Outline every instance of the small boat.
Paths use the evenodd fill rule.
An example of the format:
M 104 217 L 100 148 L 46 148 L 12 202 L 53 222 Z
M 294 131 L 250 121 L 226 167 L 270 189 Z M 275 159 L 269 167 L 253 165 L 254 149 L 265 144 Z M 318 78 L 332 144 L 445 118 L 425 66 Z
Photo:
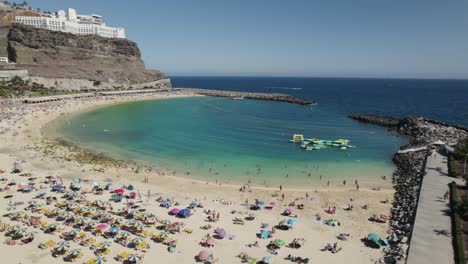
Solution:
M 301 134 L 294 134 L 291 140 L 289 141 L 291 142 L 295 142 L 293 143 L 299 142 L 303 142 L 304 140 L 304 136 Z
M 246 98 L 243 97 L 234 97 L 233 100 L 242 100 Z

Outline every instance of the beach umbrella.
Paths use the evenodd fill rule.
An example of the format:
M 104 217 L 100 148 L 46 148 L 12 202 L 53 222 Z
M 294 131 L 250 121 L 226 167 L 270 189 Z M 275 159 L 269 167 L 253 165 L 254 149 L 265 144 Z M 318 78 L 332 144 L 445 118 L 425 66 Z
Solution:
M 369 233 L 367 237 L 373 241 L 377 243 L 378 243 L 379 239 L 379 236 L 374 233 Z
M 191 203 L 190 203 L 189 207 L 194 208 L 198 206 L 198 204 L 194 202 L 193 202 Z
M 273 263 L 273 260 L 271 256 L 267 256 L 267 257 L 262 258 L 262 262 L 266 264 L 270 264 Z
M 153 216 L 153 217 L 148 218 L 146 221 L 147 224 L 153 224 L 157 222 L 157 218 Z
M 210 246 L 214 246 L 215 242 L 215 240 L 211 238 L 207 238 L 209 239 L 206 239 L 205 243 Z
M 45 194 L 45 190 L 43 189 L 42 189 L 36 193 L 36 197 L 37 197 L 41 196 Z
M 191 213 L 189 209 L 183 209 L 179 211 L 177 215 L 180 217 L 186 218 L 190 216 Z
M 280 239 L 276 239 L 275 241 L 274 239 L 274 242 L 277 246 L 281 247 L 285 245 L 285 242 L 284 241 Z
M 129 237 L 131 234 L 129 232 L 123 231 L 125 232 L 121 232 L 119 235 L 120 237 L 125 238 Z
M 98 229 L 102 231 L 104 230 L 108 227 L 107 224 L 99 224 L 95 227 Z
M 222 239 L 226 236 L 226 231 L 223 229 L 218 229 L 217 228 L 216 233 L 218 236 L 219 237 Z
M 256 201 L 256 205 L 258 206 L 266 204 L 262 201 Z
M 132 220 L 134 219 L 127 221 L 126 226 L 130 227 L 135 225 L 136 224 L 136 220 Z
M 198 255 L 197 256 L 198 260 L 201 261 L 205 261 L 209 259 L 210 258 L 210 254 L 206 251 L 200 251 Z
M 62 252 L 66 251 L 70 246 L 70 243 L 67 241 L 62 241 L 58 243 L 57 243 L 54 248 L 55 251 Z
M 283 220 L 279 222 L 279 226 L 287 226 L 288 225 L 288 221 L 287 220 Z
M 88 224 L 88 226 L 93 227 L 93 228 L 98 226 L 99 224 L 99 222 L 95 221 L 90 221 Z
M 163 220 L 162 223 L 163 225 L 167 225 L 171 224 L 171 221 L 167 219 Z
M 169 201 L 165 200 L 163 200 L 162 202 L 161 200 L 160 207 L 166 207 L 166 208 L 171 206 L 171 203 Z
M 74 249 L 70 251 L 68 255 L 71 256 L 77 256 L 81 253 L 81 249 Z
M 57 247 L 63 246 L 68 248 L 70 247 L 70 243 L 67 241 L 61 241 L 57 243 L 56 246 Z
M 142 223 L 138 222 L 136 222 L 135 226 L 134 224 L 134 228 L 135 228 L 140 231 L 144 229 L 144 225 Z
M 132 244 L 137 245 L 138 245 L 142 242 L 145 241 L 141 238 L 137 237 L 131 240 Z
M 155 237 L 158 239 L 163 240 L 167 239 L 172 235 L 168 232 L 162 232 L 158 233 Z
M 100 243 L 99 248 L 102 249 L 106 249 L 110 247 L 111 247 L 112 243 L 108 241 L 104 241 Z
M 117 194 L 123 194 L 124 193 L 124 189 L 120 188 L 121 189 L 116 189 L 114 192 Z
M 56 215 L 62 211 L 58 208 L 55 208 L 51 210 L 50 213 L 50 214 L 55 215 Z
M 74 229 L 67 234 L 71 237 L 75 237 L 79 231 L 78 231 L 75 229 Z
M 58 227 L 57 224 L 51 223 L 53 224 L 49 224 L 47 227 L 47 229 L 52 230 L 58 229 L 56 228 Z
M 24 237 L 27 238 L 34 238 L 36 232 L 29 232 L 25 234 Z
M 289 219 L 287 222 L 287 225 L 293 226 L 297 224 L 297 220 L 293 219 Z
M 15 226 L 11 226 L 6 230 L 10 233 L 15 232 L 20 229 L 21 229 L 21 226 L 19 225 L 13 225 Z
M 23 228 L 16 230 L 14 234 L 15 237 L 22 237 L 26 234 L 27 230 Z
M 368 239 L 369 239 L 375 244 L 377 248 L 381 248 L 379 247 L 382 246 L 380 242 L 380 237 L 374 233 L 370 233 L 367 235 Z
M 288 214 L 290 214 L 294 211 L 290 208 L 289 208 L 285 210 Z
M 80 179 L 78 178 L 74 178 L 73 177 L 72 182 L 77 183 L 81 182 L 80 181 Z
M 380 237 L 380 240 L 381 244 L 385 245 L 383 246 L 388 246 L 389 244 L 388 240 L 386 238 L 382 237 Z
M 269 238 L 270 235 L 270 231 L 263 229 L 261 230 L 260 231 L 260 235 L 262 239 L 266 239 Z
M 101 256 L 93 259 L 92 259 L 90 263 L 95 264 L 102 264 L 108 261 L 107 260 L 105 257 L 101 257 Z M 87 261 L 86 263 L 88 263 Z
M 115 226 L 113 228 L 112 226 L 109 230 L 109 232 L 114 233 L 118 233 L 116 232 L 120 231 L 120 228 Z
M 86 219 L 85 217 L 81 217 L 76 220 L 76 224 L 80 226 L 84 225 L 86 223 Z
M 276 205 L 276 202 L 275 201 L 271 201 L 270 203 L 269 201 L 269 205 L 274 206 Z
M 133 254 L 129 256 L 127 260 L 131 263 L 136 263 L 143 258 L 139 255 L 137 254 Z
M 176 208 L 173 208 L 173 209 L 169 211 L 169 215 L 177 215 L 179 213 L 180 209 Z

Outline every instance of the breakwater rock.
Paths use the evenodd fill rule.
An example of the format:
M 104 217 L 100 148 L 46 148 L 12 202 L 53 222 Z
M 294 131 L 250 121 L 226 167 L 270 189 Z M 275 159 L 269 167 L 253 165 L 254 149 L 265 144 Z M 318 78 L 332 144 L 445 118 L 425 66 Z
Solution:
M 364 122 L 385 127 L 390 128 L 395 128 L 399 124 L 400 120 L 392 117 L 383 116 L 372 114 L 353 114 L 348 116 L 349 118 L 363 122 Z
M 395 154 L 393 161 L 398 168 L 393 175 L 393 182 L 395 191 L 393 207 L 391 213 L 390 229 L 388 238 L 390 246 L 384 250 L 384 257 L 378 261 L 381 263 L 406 263 L 407 255 L 411 239 L 421 187 L 425 171 L 427 157 L 429 149 L 421 148 L 421 150 Z M 415 147 L 432 145 L 439 140 L 449 145 L 456 145 L 459 141 L 468 137 L 468 128 L 461 126 L 453 125 L 425 118 L 411 117 L 401 119 L 385 116 L 381 116 L 373 114 L 359 115 L 361 114 L 355 114 L 348 117 L 359 121 L 386 127 L 408 138 L 410 143 L 400 148 L 411 148 L 420 149 Z
M 393 182 L 395 190 L 394 200 L 391 215 L 390 226 L 391 230 L 388 238 L 390 246 L 384 250 L 384 257 L 379 261 L 382 263 L 405 263 L 406 261 L 411 236 L 416 215 L 416 211 L 422 182 L 425 173 L 425 169 L 427 154 L 427 150 L 423 151 L 403 153 L 394 155 L 393 162 L 397 165 L 397 169 L 393 175 Z
M 304 99 L 291 96 L 291 95 L 275 93 L 261 93 L 241 92 L 227 91 L 215 90 L 203 89 L 185 88 L 181 89 L 185 91 L 190 91 L 197 94 L 208 96 L 222 97 L 226 97 L 236 99 L 245 99 L 266 100 L 271 101 L 286 102 L 295 104 L 306 105 L 311 105 L 316 104 L 316 102 L 309 100 Z
M 454 145 L 468 136 L 468 128 L 458 125 L 453 125 L 429 119 L 418 117 L 410 117 L 401 119 L 373 114 L 353 114 L 348 117 L 359 121 L 386 127 L 395 130 L 400 134 L 409 137 L 409 145 L 405 146 L 405 147 L 426 145 L 431 144 L 439 140 L 440 140 L 449 145 Z

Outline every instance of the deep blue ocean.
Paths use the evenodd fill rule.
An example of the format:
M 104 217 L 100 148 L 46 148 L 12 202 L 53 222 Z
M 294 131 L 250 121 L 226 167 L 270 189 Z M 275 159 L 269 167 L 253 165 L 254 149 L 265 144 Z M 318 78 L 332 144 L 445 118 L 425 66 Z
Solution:
M 290 185 L 317 184 L 322 177 L 322 183 L 329 180 L 336 184 L 344 180 L 353 181 L 358 178 L 363 183 L 384 185 L 380 176 L 390 176 L 394 169 L 391 157 L 406 140 L 380 127 L 362 123 L 346 118 L 349 113 L 375 113 L 399 117 L 410 116 L 422 116 L 453 123 L 468 125 L 468 81 L 413 80 L 351 79 L 293 78 L 175 77 L 172 81 L 174 87 L 189 87 L 243 91 L 285 93 L 317 101 L 319 105 L 305 106 L 267 101 L 245 100 L 211 97 L 182 98 L 124 103 L 86 112 L 62 121 L 51 129 L 65 139 L 116 158 L 135 160 L 155 165 L 167 174 L 204 180 L 238 182 L 252 181 L 257 184 L 285 184 Z M 336 148 L 329 148 L 316 151 L 305 151 L 296 144 L 288 142 L 294 133 L 304 134 L 306 138 L 337 139 L 348 139 L 354 147 L 343 151 Z
M 397 117 L 418 116 L 435 119 L 455 124 L 460 124 L 468 126 L 468 80 L 392 79 L 331 78 L 308 78 L 268 77 L 171 77 L 173 87 L 186 87 L 241 91 L 284 93 L 316 101 L 324 108 L 328 108 L 346 115 L 353 113 L 373 113 Z

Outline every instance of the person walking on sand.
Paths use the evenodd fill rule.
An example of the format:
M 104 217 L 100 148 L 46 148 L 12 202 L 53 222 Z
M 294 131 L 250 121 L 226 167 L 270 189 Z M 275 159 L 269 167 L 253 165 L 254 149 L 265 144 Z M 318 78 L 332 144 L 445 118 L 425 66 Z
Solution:
M 330 185 L 330 181 L 328 179 L 327 183 L 327 187 L 331 186 Z
M 444 200 L 447 200 L 449 196 L 449 191 L 446 191 L 444 195 Z
M 346 186 L 346 180 L 343 180 L 343 185 Z
M 285 194 L 283 192 L 282 194 L 282 200 L 284 201 L 285 198 Z
M 359 184 L 357 184 L 356 187 L 356 191 L 359 191 Z
M 279 186 L 280 191 L 282 191 L 282 185 Z

